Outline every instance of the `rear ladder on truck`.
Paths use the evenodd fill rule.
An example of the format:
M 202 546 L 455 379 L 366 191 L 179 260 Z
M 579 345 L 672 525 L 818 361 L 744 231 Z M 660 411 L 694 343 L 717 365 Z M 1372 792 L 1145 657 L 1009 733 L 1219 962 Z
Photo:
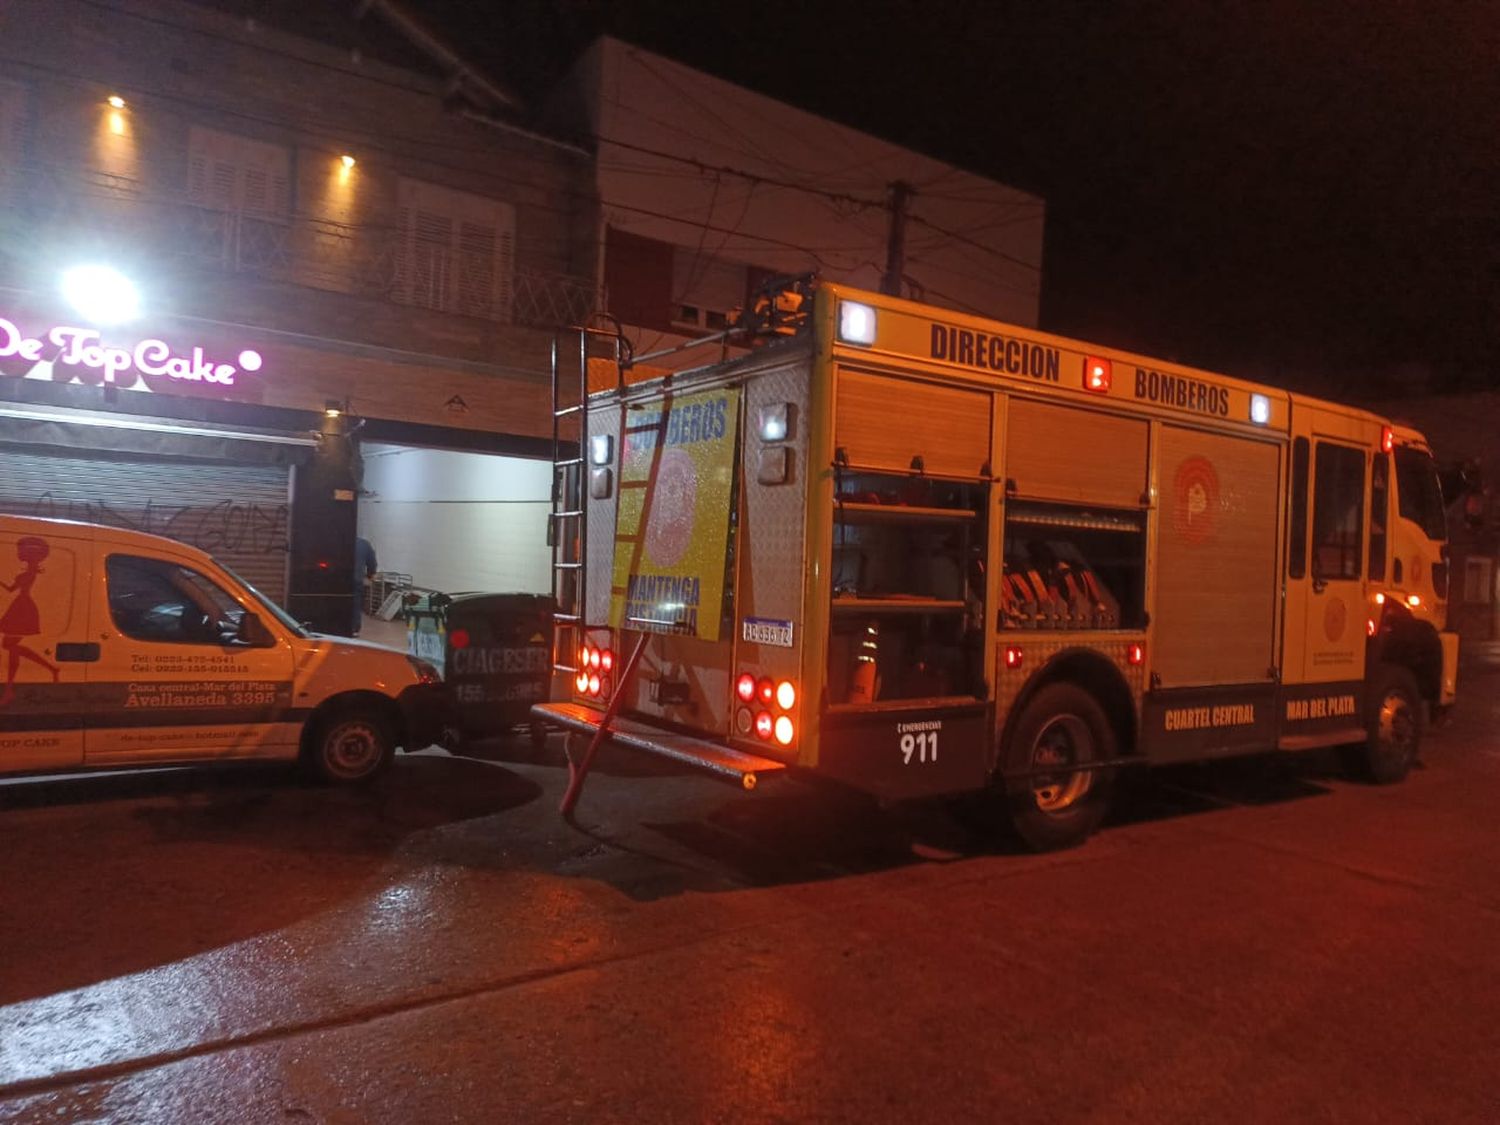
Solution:
M 551 550 L 552 595 L 555 601 L 551 673 L 573 677 L 583 670 L 577 660 L 593 629 L 605 629 L 605 623 L 588 621 L 587 569 L 590 372 L 610 372 L 615 389 L 623 391 L 628 344 L 618 329 L 583 328 L 575 329 L 577 346 L 564 348 L 562 340 L 554 336 L 551 357 L 552 427 L 552 479 L 548 539 Z M 570 815 L 597 750 L 607 736 L 624 693 L 623 687 L 637 665 L 648 635 L 641 633 L 617 679 L 618 687 L 580 761 L 569 755 L 570 782 L 560 806 L 564 815 Z

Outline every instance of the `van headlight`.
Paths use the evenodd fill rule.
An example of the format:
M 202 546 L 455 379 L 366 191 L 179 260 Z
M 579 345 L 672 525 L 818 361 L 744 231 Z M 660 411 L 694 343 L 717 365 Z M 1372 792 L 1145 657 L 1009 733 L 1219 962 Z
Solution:
M 407 660 L 420 683 L 427 684 L 438 683 L 442 681 L 442 676 L 436 666 L 427 661 L 407 654 Z

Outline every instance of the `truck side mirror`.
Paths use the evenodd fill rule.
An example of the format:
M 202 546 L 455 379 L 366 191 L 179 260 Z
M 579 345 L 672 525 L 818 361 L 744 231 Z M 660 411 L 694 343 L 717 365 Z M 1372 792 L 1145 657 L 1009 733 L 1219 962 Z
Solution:
M 242 617 L 235 638 L 238 643 L 251 647 L 272 647 L 275 643 L 275 637 L 256 613 L 246 610 Z

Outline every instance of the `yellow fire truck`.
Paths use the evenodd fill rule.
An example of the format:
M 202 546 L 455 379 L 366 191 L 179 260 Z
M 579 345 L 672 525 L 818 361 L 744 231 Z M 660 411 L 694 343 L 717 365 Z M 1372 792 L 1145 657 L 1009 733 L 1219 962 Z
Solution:
M 688 762 L 744 784 L 796 772 L 834 780 L 890 801 L 990 791 L 1024 840 L 1038 849 L 1070 845 L 1098 826 L 1120 767 L 1342 745 L 1353 767 L 1379 783 L 1401 779 L 1415 760 L 1425 721 L 1454 700 L 1458 638 L 1444 629 L 1447 580 L 1443 505 L 1431 456 L 1421 436 L 1359 409 L 908 301 L 825 284 L 803 283 L 758 301 L 737 327 L 749 353 L 673 373 L 628 359 L 617 336 L 587 331 L 553 363 L 557 465 L 553 521 L 557 614 L 554 699 L 533 714 L 571 732 L 569 812 L 595 750 L 605 739 Z

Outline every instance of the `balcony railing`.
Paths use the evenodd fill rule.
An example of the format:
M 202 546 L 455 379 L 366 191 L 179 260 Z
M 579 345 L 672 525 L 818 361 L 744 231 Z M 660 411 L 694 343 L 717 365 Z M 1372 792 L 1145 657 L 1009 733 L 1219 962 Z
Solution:
M 592 279 L 516 268 L 506 247 L 485 255 L 419 244 L 394 227 L 347 224 L 301 214 L 275 215 L 221 210 L 189 201 L 143 193 L 135 181 L 94 172 L 12 167 L 0 179 L 0 243 L 17 256 L 25 255 L 27 243 L 125 251 L 133 257 L 153 257 L 201 266 L 218 271 L 512 324 L 544 328 L 586 323 L 600 305 L 598 289 Z

